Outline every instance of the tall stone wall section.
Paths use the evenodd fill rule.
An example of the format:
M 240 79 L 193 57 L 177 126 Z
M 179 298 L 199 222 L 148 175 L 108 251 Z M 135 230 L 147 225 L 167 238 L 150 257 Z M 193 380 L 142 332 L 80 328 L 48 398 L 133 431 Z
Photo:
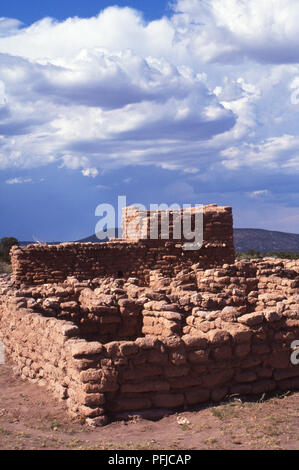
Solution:
M 148 282 L 150 270 L 161 269 L 164 275 L 174 275 L 184 267 L 188 267 L 195 263 L 199 263 L 203 268 L 223 265 L 234 261 L 232 209 L 228 207 L 219 207 L 212 205 L 204 207 L 204 239 L 202 248 L 198 250 L 184 250 L 184 240 L 155 240 L 145 239 L 133 240 L 132 236 L 125 228 L 123 240 L 115 240 L 105 243 L 65 243 L 58 245 L 35 244 L 24 247 L 12 247 L 11 257 L 13 272 L 13 278 L 16 285 L 40 285 L 46 283 L 62 282 L 69 276 L 74 276 L 80 280 L 92 279 L 109 275 L 130 277 L 135 276 L 144 282 Z M 130 208 L 124 214 L 124 226 L 128 227 L 128 215 Z
M 214 204 L 204 206 L 192 207 L 189 209 L 144 211 L 135 206 L 129 206 L 123 209 L 122 220 L 123 238 L 129 240 L 152 239 L 151 227 L 160 242 L 170 240 L 174 242 L 190 241 L 184 237 L 185 231 L 190 232 L 200 228 L 199 225 L 203 221 L 203 240 L 211 246 L 217 247 L 218 246 L 225 247 L 228 253 L 233 251 L 233 227 L 232 208 L 227 206 L 218 206 Z M 175 229 L 179 229 L 177 235 L 175 235 Z M 188 229 L 190 223 L 190 228 Z

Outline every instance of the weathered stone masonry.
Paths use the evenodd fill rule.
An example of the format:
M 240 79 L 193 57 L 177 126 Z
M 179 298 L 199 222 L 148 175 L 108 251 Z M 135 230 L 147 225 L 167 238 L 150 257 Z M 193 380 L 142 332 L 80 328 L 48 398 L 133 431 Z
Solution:
M 96 244 L 69 243 L 57 245 L 31 245 L 25 248 L 19 247 L 13 248 L 11 257 L 12 261 L 14 281 L 16 285 L 26 284 L 31 285 L 63 281 L 69 276 L 74 276 L 80 280 L 90 279 L 107 275 L 137 276 L 141 280 L 147 283 L 150 270 L 161 269 L 165 275 L 171 275 L 179 271 L 183 266 L 189 266 L 199 261 L 204 268 L 234 262 L 234 254 L 232 220 L 232 211 L 230 207 L 218 207 L 214 205 L 204 206 L 204 245 L 200 250 L 185 251 L 183 242 L 179 240 L 162 240 L 136 239 L 127 233 L 128 214 L 131 208 L 124 209 L 123 221 L 125 238 L 121 241 L 117 240 L 106 243 Z
M 15 266 L 32 260 L 33 278 L 29 278 L 30 269 L 14 273 L 14 280 L 3 279 L 0 283 L 0 337 L 4 342 L 8 353 L 22 377 L 49 388 L 61 399 L 65 400 L 71 414 L 86 419 L 90 425 L 102 425 L 113 419 L 139 413 L 151 417 L 186 408 L 208 401 L 218 401 L 231 394 L 259 394 L 274 390 L 289 390 L 299 388 L 299 367 L 291 364 L 291 343 L 299 337 L 299 262 L 270 259 L 224 263 L 213 258 L 214 267 L 206 268 L 206 261 L 197 254 L 197 259 L 172 259 L 160 257 L 161 264 L 145 268 L 146 276 L 139 276 L 142 266 L 133 270 L 120 268 L 122 261 L 118 260 L 110 271 L 107 264 L 102 275 L 97 270 L 97 277 L 90 275 L 84 280 L 83 263 L 70 276 L 57 280 L 50 268 L 50 260 L 45 263 L 49 283 L 42 283 L 37 266 L 38 261 L 37 252 L 31 247 L 24 251 L 13 250 Z M 65 277 L 67 262 L 61 267 L 56 259 L 56 271 Z M 89 256 L 82 245 L 75 245 L 81 254 Z M 48 253 L 48 247 L 37 246 L 35 250 Z M 130 247 L 130 243 L 120 242 L 121 246 Z M 153 249 L 163 251 L 162 244 Z M 93 254 L 94 245 L 87 245 Z M 120 269 L 125 275 L 119 279 Z M 110 246 L 118 246 L 115 241 Z

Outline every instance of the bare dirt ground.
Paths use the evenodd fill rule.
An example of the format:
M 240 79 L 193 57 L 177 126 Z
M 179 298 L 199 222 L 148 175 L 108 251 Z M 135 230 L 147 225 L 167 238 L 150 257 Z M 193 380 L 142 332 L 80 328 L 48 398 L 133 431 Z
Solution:
M 130 421 L 114 422 L 102 428 L 91 429 L 67 416 L 64 402 L 56 402 L 47 390 L 36 385 L 23 381 L 13 375 L 11 363 L 0 365 L 0 449 L 78 449 L 119 450 L 168 449 L 172 450 L 195 449 L 299 449 L 299 392 L 276 395 L 269 398 L 262 396 L 254 401 L 245 401 L 235 397 L 224 403 L 214 406 L 204 406 L 192 411 L 177 413 L 154 422 L 142 419 L 134 419 Z

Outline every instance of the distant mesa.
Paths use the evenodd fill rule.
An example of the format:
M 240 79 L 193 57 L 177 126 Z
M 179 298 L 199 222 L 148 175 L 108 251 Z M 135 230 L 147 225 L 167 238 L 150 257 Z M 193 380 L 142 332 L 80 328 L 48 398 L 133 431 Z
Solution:
M 259 229 L 237 228 L 239 229 L 234 229 L 234 243 L 236 252 L 246 252 L 249 250 L 256 250 L 261 253 L 266 252 L 299 252 L 299 234 L 295 234 L 282 232 Z
M 78 240 L 77 241 L 77 242 L 84 243 L 91 243 L 89 242 L 95 243 L 99 243 L 108 241 L 111 238 L 120 238 L 121 236 L 121 229 L 115 228 L 117 229 L 108 229 L 107 232 L 107 236 L 104 235 L 106 234 L 100 234 L 100 237 L 97 237 L 96 234 L 94 234 L 88 237 Z
M 116 238 L 121 237 L 121 229 L 117 228 L 115 230 L 113 229 L 109 229 L 107 230 L 107 234 L 106 236 L 106 231 L 104 234 L 100 234 L 100 239 L 94 234 L 88 237 L 78 240 L 72 240 L 72 242 L 85 243 L 99 243 L 106 242 L 111 238 Z M 34 244 L 38 242 L 35 241 L 20 241 L 20 246 L 26 246 L 30 244 Z M 59 244 L 62 242 L 58 241 L 54 241 L 50 242 L 45 242 L 51 245 Z

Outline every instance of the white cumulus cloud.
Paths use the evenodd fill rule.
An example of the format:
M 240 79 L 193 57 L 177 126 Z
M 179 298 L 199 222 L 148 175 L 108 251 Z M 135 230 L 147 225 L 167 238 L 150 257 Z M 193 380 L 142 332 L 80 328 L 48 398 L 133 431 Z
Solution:
M 216 169 L 228 172 L 254 168 L 285 172 L 299 172 L 299 135 L 297 127 L 299 107 L 291 95 L 298 90 L 299 62 L 299 3 L 294 0 L 204 0 L 178 0 L 174 5 L 172 15 L 150 22 L 144 21 L 141 14 L 130 8 L 109 7 L 92 18 L 71 18 L 60 22 L 47 17 L 25 28 L 17 19 L 0 19 L 0 168 L 29 168 L 53 163 L 80 172 L 85 176 L 96 177 L 100 169 L 121 167 L 125 165 L 155 165 L 167 169 L 179 169 L 190 175 L 199 172 L 212 175 Z
M 6 184 L 13 185 L 17 184 L 21 184 L 32 183 L 32 178 L 27 178 L 17 177 L 13 177 L 15 178 L 11 178 L 7 180 L 6 179 Z
M 97 169 L 95 168 L 87 168 L 83 170 L 82 171 L 83 176 L 95 178 L 99 173 Z

